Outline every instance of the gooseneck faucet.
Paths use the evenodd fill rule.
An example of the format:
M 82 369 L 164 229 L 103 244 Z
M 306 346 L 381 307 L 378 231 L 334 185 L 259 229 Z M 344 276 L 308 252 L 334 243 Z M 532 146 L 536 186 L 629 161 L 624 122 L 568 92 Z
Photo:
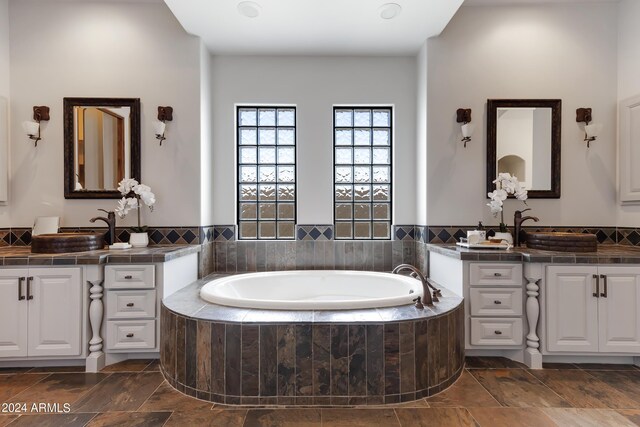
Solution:
M 99 220 L 105 222 L 108 227 L 108 231 L 105 235 L 105 240 L 107 245 L 111 245 L 115 243 L 116 219 L 115 213 L 112 211 L 107 211 L 103 209 L 97 209 L 106 213 L 108 217 L 95 217 L 89 220 L 92 224 Z
M 531 210 L 530 208 L 520 211 L 516 210 L 514 214 L 514 246 L 519 247 L 521 243 L 520 235 L 521 233 L 522 223 L 527 220 L 533 220 L 538 223 L 539 218 L 533 216 L 529 216 L 523 217 L 522 214 L 527 211 Z
M 418 278 L 421 282 L 423 286 L 423 299 L 427 306 L 432 306 L 434 302 L 439 302 L 438 296 L 442 296 L 441 291 L 433 286 L 425 276 L 415 267 L 409 264 L 401 264 L 393 269 L 392 274 L 398 274 L 402 271 L 406 270 L 411 271 L 411 277 Z M 413 299 L 417 308 L 424 308 L 420 297 Z

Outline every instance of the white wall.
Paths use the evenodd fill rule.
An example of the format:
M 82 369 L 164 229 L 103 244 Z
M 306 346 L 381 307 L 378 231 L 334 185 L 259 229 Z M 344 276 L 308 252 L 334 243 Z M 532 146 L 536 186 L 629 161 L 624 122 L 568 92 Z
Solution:
M 562 98 L 562 199 L 530 200 L 529 204 L 543 225 L 610 225 L 616 222 L 615 178 L 616 166 L 617 5 L 600 3 L 571 5 L 545 5 L 490 7 L 462 7 L 441 35 L 428 41 L 428 101 L 429 109 L 428 132 L 428 224 L 451 225 L 475 224 L 479 219 L 488 224 L 497 224 L 486 206 L 486 100 L 492 98 Z M 594 119 L 605 125 L 602 136 L 587 150 L 582 129 L 575 121 L 575 110 L 580 107 L 593 107 Z M 476 132 L 465 150 L 460 142 L 460 127 L 455 121 L 456 108 L 472 107 Z M 514 210 L 522 206 L 518 201 L 511 200 L 506 203 L 505 220 L 511 224 Z
M 141 99 L 142 180 L 156 192 L 158 201 L 154 213 L 145 212 L 144 219 L 148 225 L 198 225 L 200 221 L 200 144 L 201 140 L 200 111 L 200 47 L 198 39 L 186 34 L 164 3 L 140 3 L 100 1 L 91 2 L 34 0 L 10 1 L 9 7 L 11 48 L 11 161 L 12 165 L 10 201 L 8 207 L 0 207 L 0 226 L 31 226 L 35 216 L 60 215 L 64 226 L 90 226 L 89 219 L 96 214 L 96 208 L 114 208 L 116 201 L 64 200 L 63 192 L 63 97 L 132 97 Z M 20 122 L 31 118 L 33 105 L 48 105 L 51 109 L 51 120 L 42 125 L 43 139 L 36 148 L 22 133 Z M 157 118 L 157 105 L 174 106 L 174 120 L 167 124 L 167 140 L 160 148 L 154 136 L 151 122 Z M 134 224 L 133 216 L 119 221 L 119 225 Z
M 9 49 L 10 43 L 9 24 L 9 0 L 0 0 L 0 97 L 8 98 L 10 90 L 9 85 Z
M 4 203 L 7 200 L 8 194 L 9 154 L 8 143 L 10 137 L 8 128 L 9 112 L 10 86 L 10 63 L 9 4 L 9 0 L 0 0 L 0 203 Z M 0 224 L 9 223 L 9 213 L 0 211 Z
M 640 95 L 640 25 L 638 25 L 638 19 L 640 19 L 640 1 L 636 0 L 622 0 L 619 4 L 619 19 L 618 23 L 619 27 L 618 50 L 618 99 L 619 101 Z M 640 226 L 640 206 L 636 205 L 619 207 L 618 225 L 622 226 L 635 227 Z
M 395 117 L 394 160 L 394 204 L 393 223 L 398 224 L 414 224 L 416 208 L 415 200 L 416 82 L 416 57 L 410 57 L 262 57 L 214 56 L 212 69 L 214 126 L 213 178 L 214 186 L 214 216 L 216 224 L 234 224 L 236 214 L 235 185 L 235 149 L 234 104 L 293 104 L 297 106 L 297 200 L 299 224 L 330 224 L 333 220 L 333 167 L 332 108 L 334 104 L 393 104 Z
M 421 225 L 427 225 L 427 206 L 428 202 L 427 191 L 427 125 L 428 107 L 427 103 L 428 71 L 428 43 L 425 41 L 417 56 L 417 83 L 416 92 L 417 96 L 416 119 L 416 154 L 415 158 L 416 164 L 416 224 Z
M 213 58 L 202 41 L 200 43 L 200 122 L 201 130 L 200 153 L 200 202 L 201 206 L 200 213 L 200 225 L 214 225 L 213 208 L 213 140 L 213 112 L 212 107 L 213 99 L 215 95 L 212 86 L 211 79 L 212 81 L 211 68 Z
M 619 36 L 618 39 L 618 65 L 619 69 L 618 80 L 618 96 L 620 100 L 626 99 L 640 94 L 640 27 L 639 23 L 640 17 L 640 1 L 636 0 L 621 0 L 619 4 L 618 15 Z

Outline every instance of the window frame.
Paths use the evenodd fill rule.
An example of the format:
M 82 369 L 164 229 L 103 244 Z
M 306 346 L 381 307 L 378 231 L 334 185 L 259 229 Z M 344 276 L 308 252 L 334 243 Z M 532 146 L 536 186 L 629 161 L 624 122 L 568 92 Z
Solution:
M 250 241 L 295 241 L 298 212 L 298 149 L 297 106 L 290 104 L 235 104 L 235 119 L 234 123 L 236 144 L 235 155 L 235 188 L 236 222 L 237 229 L 236 236 L 237 240 Z M 261 128 L 272 128 L 276 130 L 276 141 L 272 146 L 276 148 L 276 161 L 272 164 L 276 169 L 276 179 L 272 184 L 276 187 L 275 206 L 275 219 L 272 221 L 260 219 L 259 183 L 259 146 L 259 130 Z M 256 163 L 251 165 L 256 165 L 256 183 L 257 188 L 256 199 L 256 220 L 242 220 L 241 213 L 241 195 L 240 188 L 242 184 L 241 177 L 241 167 L 245 165 L 241 163 L 241 147 L 256 147 Z M 278 164 L 277 146 L 279 147 L 277 140 L 277 128 L 293 128 L 294 141 L 292 145 L 286 147 L 293 147 L 293 164 Z M 293 201 L 278 201 L 278 188 L 277 169 L 279 165 L 294 167 L 294 177 L 291 183 L 294 187 L 294 194 Z M 272 126 L 259 126 L 259 113 L 260 109 L 272 109 L 276 111 L 276 123 Z M 256 126 L 240 126 L 240 110 L 256 109 Z M 292 126 L 279 126 L 277 120 L 277 110 L 286 110 L 294 111 L 294 120 Z M 256 128 L 256 145 L 241 145 L 241 132 L 242 128 Z M 278 206 L 282 203 L 294 203 L 293 219 L 282 220 L 278 219 Z M 275 226 L 275 238 L 260 238 L 260 222 L 273 222 Z M 252 222 L 256 224 L 256 238 L 243 238 L 241 234 L 241 222 Z M 293 223 L 293 232 L 292 237 L 278 237 L 278 226 L 280 222 Z
M 332 211 L 334 232 L 333 233 L 335 240 L 348 241 L 384 241 L 393 240 L 393 219 L 394 169 L 393 165 L 394 153 L 394 127 L 395 121 L 393 105 L 374 104 L 359 105 L 346 104 L 342 105 L 333 105 L 332 126 L 332 138 L 333 142 L 332 153 L 332 164 L 333 200 Z M 371 205 L 371 220 L 357 220 L 352 212 L 351 226 L 352 230 L 350 238 L 337 238 L 336 215 L 336 207 L 337 203 L 350 203 L 353 207 L 356 203 L 354 194 L 351 202 L 338 201 L 336 195 L 336 185 L 341 184 L 336 182 L 336 167 L 341 165 L 336 165 L 336 148 L 345 146 L 336 144 L 336 129 L 345 129 L 368 128 L 361 126 L 355 126 L 354 122 L 351 127 L 336 126 L 336 110 L 371 110 L 372 115 L 370 129 L 380 128 L 389 129 L 389 183 L 389 201 L 383 203 L 388 203 L 389 207 L 389 219 L 384 221 L 389 223 L 389 232 L 386 238 L 374 237 L 374 230 L 373 226 L 374 222 L 373 206 L 375 203 L 372 192 L 370 202 L 363 202 Z M 376 110 L 389 110 L 389 127 L 377 127 L 373 126 L 373 112 Z M 367 238 L 357 238 L 355 235 L 355 224 L 358 222 L 371 224 L 371 237 Z M 373 152 L 372 150 L 371 162 L 366 165 L 371 167 L 376 166 L 388 166 L 373 163 Z M 348 165 L 352 168 L 356 165 L 353 157 L 352 162 Z M 372 187 L 375 185 L 372 179 L 370 184 Z M 352 148 L 356 147 L 353 143 L 349 146 Z M 370 146 L 373 150 L 373 139 Z M 355 181 L 350 184 L 355 187 Z

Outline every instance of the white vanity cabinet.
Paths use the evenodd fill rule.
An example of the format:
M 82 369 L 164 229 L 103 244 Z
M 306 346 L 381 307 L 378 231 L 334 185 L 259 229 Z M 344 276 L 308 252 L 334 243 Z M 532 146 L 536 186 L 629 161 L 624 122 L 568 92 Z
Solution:
M 20 269 L 0 269 L 0 358 L 80 356 L 82 354 L 83 294 L 80 268 L 22 268 Z
M 548 352 L 593 353 L 640 353 L 640 267 L 614 266 L 554 266 L 547 266 L 544 303 L 546 310 L 546 348 Z

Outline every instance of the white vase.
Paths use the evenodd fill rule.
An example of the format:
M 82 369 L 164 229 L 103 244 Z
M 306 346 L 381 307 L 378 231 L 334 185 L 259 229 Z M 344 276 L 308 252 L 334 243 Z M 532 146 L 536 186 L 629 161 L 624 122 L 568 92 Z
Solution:
M 130 234 L 130 238 L 129 243 L 130 243 L 132 247 L 147 247 L 149 242 L 148 233 L 144 232 L 145 233 L 137 233 L 131 232 Z
M 500 239 L 506 241 L 510 244 L 513 244 L 513 237 L 511 233 L 509 232 L 496 232 L 493 238 L 496 239 Z

